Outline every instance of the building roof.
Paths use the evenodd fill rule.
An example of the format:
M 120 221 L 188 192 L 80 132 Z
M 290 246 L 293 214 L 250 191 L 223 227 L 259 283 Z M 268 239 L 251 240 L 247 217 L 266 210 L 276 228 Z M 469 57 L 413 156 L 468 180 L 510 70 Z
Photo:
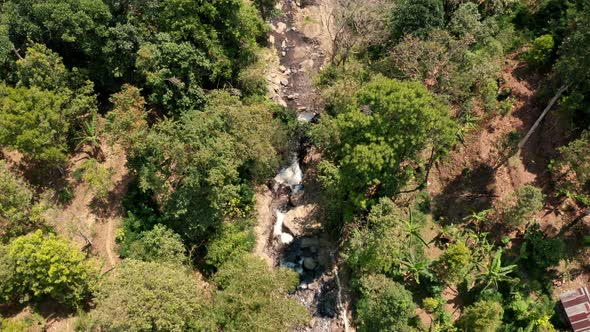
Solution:
M 560 294 L 560 298 L 572 328 L 574 332 L 590 332 L 590 287 L 587 286 Z

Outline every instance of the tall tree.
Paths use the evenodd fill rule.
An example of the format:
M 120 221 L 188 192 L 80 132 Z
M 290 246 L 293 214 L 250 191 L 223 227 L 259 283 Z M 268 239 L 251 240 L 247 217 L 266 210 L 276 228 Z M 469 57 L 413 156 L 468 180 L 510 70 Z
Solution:
M 299 279 L 297 273 L 291 270 L 281 268 L 277 270 L 272 269 L 260 258 L 250 254 L 246 254 L 230 260 L 221 266 L 214 279 L 219 289 L 216 294 L 215 301 L 215 309 L 221 329 L 225 331 L 283 331 L 294 330 L 307 322 L 309 315 L 306 308 L 293 299 L 287 299 L 286 295 L 295 289 Z
M 174 265 L 163 264 L 152 262 L 143 262 L 130 259 L 126 259 L 118 266 L 116 274 L 111 274 L 102 286 L 95 300 L 96 306 L 82 323 L 85 330 L 132 331 L 176 331 L 199 330 L 214 330 L 212 323 L 203 309 L 207 302 L 201 287 L 189 271 Z
M 415 82 L 407 83 L 378 76 L 356 93 L 356 104 L 334 118 L 326 117 L 322 119 L 322 125 L 314 128 L 318 142 L 338 169 L 339 175 L 338 185 L 343 196 L 338 198 L 342 201 L 350 201 L 353 208 L 367 208 L 375 198 L 395 195 L 412 180 L 416 180 L 419 184 L 423 184 L 435 160 L 447 153 L 455 141 L 456 125 L 450 118 L 448 108 L 440 102 L 420 84 Z M 423 150 L 427 150 L 426 159 L 422 160 Z M 414 177 L 421 172 L 418 179 Z

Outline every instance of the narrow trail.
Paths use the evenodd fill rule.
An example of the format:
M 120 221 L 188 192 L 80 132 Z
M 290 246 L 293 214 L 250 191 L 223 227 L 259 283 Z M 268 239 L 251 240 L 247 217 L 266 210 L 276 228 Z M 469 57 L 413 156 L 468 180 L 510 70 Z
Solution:
M 258 221 L 255 231 L 257 238 L 255 253 L 267 261 L 270 265 L 290 268 L 299 273 L 300 283 L 297 289 L 290 297 L 302 303 L 313 315 L 309 325 L 297 331 L 349 331 L 342 284 L 338 273 L 337 256 L 338 244 L 331 240 L 316 216 L 317 208 L 312 177 L 305 173 L 313 167 L 310 154 L 301 136 L 291 149 L 291 160 L 277 174 L 272 184 L 259 187 L 256 194 Z M 281 0 L 277 7 L 283 14 L 272 19 L 269 40 L 270 46 L 275 49 L 278 59 L 267 78 L 272 98 L 279 104 L 296 112 L 299 121 L 313 123 L 324 107 L 312 81 L 324 63 L 325 53 L 318 38 L 322 33 L 320 12 L 325 6 L 324 0 L 306 1 L 304 6 L 291 0 Z

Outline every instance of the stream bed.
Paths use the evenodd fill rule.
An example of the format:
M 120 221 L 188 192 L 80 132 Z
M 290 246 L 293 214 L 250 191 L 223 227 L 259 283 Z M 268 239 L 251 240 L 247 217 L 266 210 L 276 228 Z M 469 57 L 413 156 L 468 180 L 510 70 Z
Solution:
M 304 305 L 312 315 L 312 319 L 307 327 L 300 329 L 302 331 L 347 331 L 347 323 L 342 304 L 340 283 L 336 261 L 337 246 L 321 227 L 309 227 L 314 212 L 309 201 L 306 197 L 305 178 L 305 159 L 307 152 L 303 145 L 303 140 L 299 140 L 292 149 L 291 157 L 284 167 L 280 169 L 269 187 L 272 193 L 271 207 L 274 219 L 267 246 L 268 256 L 273 257 L 274 265 L 292 269 L 300 275 L 300 283 L 295 292 L 289 295 Z M 320 69 L 324 61 L 324 54 L 318 42 L 304 36 L 295 25 L 301 2 L 297 3 L 291 0 L 282 0 L 279 5 L 283 14 L 273 18 L 269 38 L 280 59 L 279 73 L 272 75 L 271 82 L 275 101 L 287 108 L 296 111 L 298 121 L 313 123 L 322 109 L 312 78 Z M 306 6 L 318 5 L 307 1 Z

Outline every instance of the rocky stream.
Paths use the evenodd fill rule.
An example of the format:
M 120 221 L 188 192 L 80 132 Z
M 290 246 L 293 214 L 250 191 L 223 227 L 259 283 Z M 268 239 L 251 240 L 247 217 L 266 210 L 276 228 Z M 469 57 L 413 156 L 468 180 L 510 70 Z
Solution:
M 338 273 L 337 256 L 337 246 L 325 232 L 319 223 L 313 221 L 314 204 L 306 195 L 306 181 L 307 151 L 302 139 L 293 149 L 291 161 L 281 169 L 269 186 L 270 198 L 268 203 L 272 217 L 272 223 L 266 223 L 269 228 L 271 224 L 273 229 L 264 231 L 265 240 L 264 253 L 273 265 L 292 269 L 300 274 L 300 284 L 291 297 L 299 301 L 309 310 L 313 317 L 309 324 L 300 331 L 348 331 L 347 312 L 342 300 L 342 288 Z M 271 20 L 272 30 L 269 34 L 269 42 L 275 49 L 280 60 L 278 67 L 271 72 L 268 78 L 270 92 L 276 102 L 283 106 L 296 111 L 298 120 L 304 122 L 315 122 L 322 107 L 311 78 L 320 70 L 325 58 L 325 54 L 318 40 L 307 35 L 297 27 L 303 11 L 314 12 L 321 3 L 299 2 L 288 0 L 281 0 L 277 7 L 282 12 Z M 316 28 L 322 29 L 316 22 Z

